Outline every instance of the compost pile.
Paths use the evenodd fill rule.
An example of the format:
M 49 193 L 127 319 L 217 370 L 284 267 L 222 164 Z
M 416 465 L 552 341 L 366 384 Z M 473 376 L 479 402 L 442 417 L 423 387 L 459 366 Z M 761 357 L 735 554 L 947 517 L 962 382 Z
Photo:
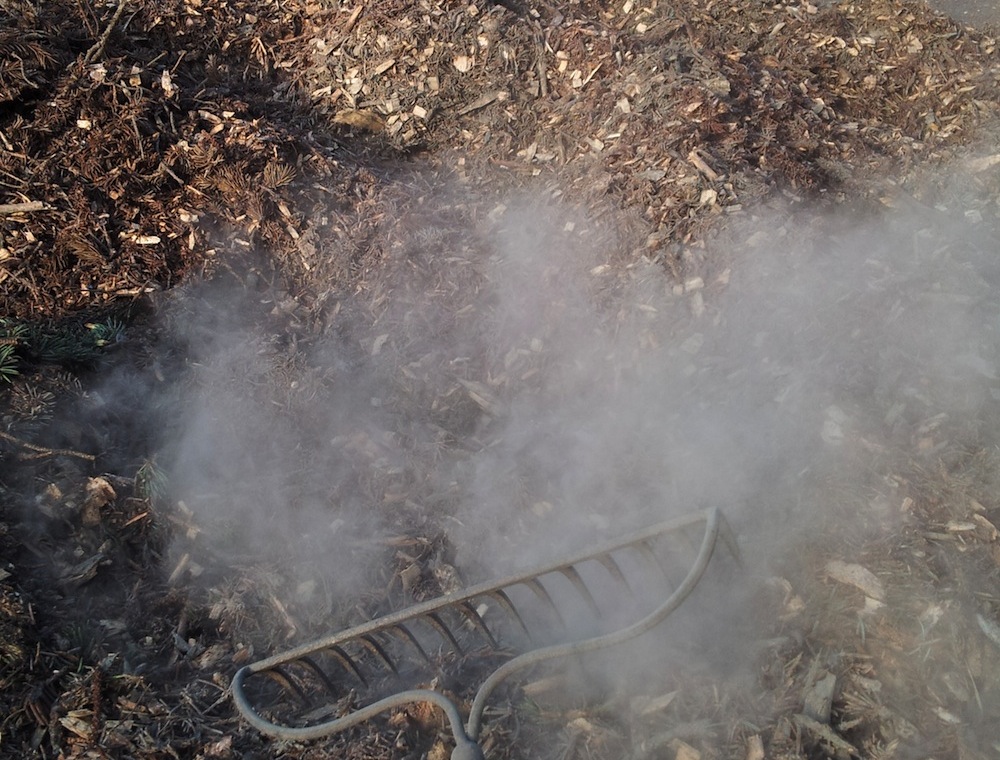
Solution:
M 135 0 L 115 4 L 2 2 L 0 17 L 0 755 L 12 757 L 448 757 L 448 737 L 435 717 L 404 713 L 320 743 L 276 745 L 238 720 L 226 689 L 239 665 L 336 628 L 456 588 L 470 527 L 462 506 L 483 489 L 513 504 L 513 535 L 561 509 L 537 462 L 482 485 L 466 463 L 504 443 L 503 424 L 525 391 L 543 407 L 574 396 L 586 407 L 589 378 L 558 374 L 574 357 L 559 350 L 579 276 L 599 329 L 636 336 L 616 360 L 615 379 L 640 370 L 643 355 L 675 342 L 688 375 L 738 376 L 713 328 L 740 317 L 733 275 L 777 238 L 806 250 L 892 208 L 927 222 L 899 233 L 915 257 L 933 259 L 934 298 L 961 288 L 964 313 L 992 320 L 1000 163 L 995 130 L 1000 79 L 995 30 L 966 28 L 918 2 L 777 3 L 655 0 L 464 3 Z M 542 679 L 509 693 L 486 738 L 492 757 L 624 758 L 993 756 L 1000 745 L 1000 601 L 994 585 L 1000 560 L 993 406 L 953 408 L 956 388 L 910 374 L 903 403 L 865 373 L 887 354 L 865 329 L 900 307 L 879 288 L 899 273 L 887 268 L 863 281 L 863 310 L 830 294 L 827 303 L 855 358 L 809 369 L 836 378 L 857 404 L 822 407 L 817 440 L 839 447 L 836 462 L 795 483 L 798 499 L 829 505 L 800 543 L 772 549 L 745 617 L 759 645 L 732 679 L 711 668 L 671 667 L 638 689 L 567 698 Z M 507 294 L 539 321 L 510 325 L 491 290 L 507 239 L 524 231 L 540 249 L 587 250 L 577 258 L 534 269 Z M 996 346 L 954 353 L 989 385 Z M 268 442 L 263 458 L 214 457 L 234 439 Z M 332 542 L 351 560 L 351 576 L 321 567 Z M 796 287 L 792 261 L 766 279 Z M 777 220 L 768 231 L 751 227 L 763 207 Z M 526 207 L 558 221 L 525 224 Z M 507 536 L 494 534 L 483 544 L 502 554 Z

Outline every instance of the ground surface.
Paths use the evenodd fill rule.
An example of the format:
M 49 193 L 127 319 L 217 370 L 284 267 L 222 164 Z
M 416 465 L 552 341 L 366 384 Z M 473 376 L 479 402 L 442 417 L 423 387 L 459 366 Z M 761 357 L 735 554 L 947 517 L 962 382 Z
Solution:
M 997 498 L 1000 138 L 996 129 L 1000 66 L 989 17 L 951 19 L 919 3 L 622 2 L 370 3 L 163 0 L 105 5 L 0 1 L 0 745 L 5 757 L 447 757 L 449 734 L 417 711 L 313 743 L 274 742 L 249 728 L 233 709 L 227 686 L 238 666 L 337 629 L 654 520 L 707 505 L 721 506 L 738 535 L 746 569 L 670 624 L 675 627 L 586 688 L 534 674 L 497 697 L 484 739 L 491 758 L 995 757 L 1000 750 L 1000 502 Z M 462 701 L 474 691 L 483 666 L 472 656 L 446 686 Z
M 968 23 L 979 25 L 997 24 L 1000 19 L 1000 6 L 992 0 L 942 0 L 931 5 L 958 20 Z

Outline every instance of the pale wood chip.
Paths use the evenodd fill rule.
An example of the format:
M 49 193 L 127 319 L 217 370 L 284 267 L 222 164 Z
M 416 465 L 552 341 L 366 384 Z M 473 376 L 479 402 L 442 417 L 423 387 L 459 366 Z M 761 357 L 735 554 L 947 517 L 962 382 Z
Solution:
M 885 593 L 883 584 L 872 572 L 860 565 L 848 563 L 838 560 L 832 560 L 826 564 L 825 569 L 827 575 L 832 579 L 840 583 L 853 586 L 863 592 L 867 596 L 882 603 L 885 599 Z
M 762 738 L 756 734 L 747 739 L 747 750 L 745 760 L 765 760 L 765 755 Z
M 337 113 L 333 119 L 334 123 L 348 126 L 353 128 L 376 133 L 385 130 L 385 123 L 381 116 L 370 110 L 366 109 L 346 109 Z

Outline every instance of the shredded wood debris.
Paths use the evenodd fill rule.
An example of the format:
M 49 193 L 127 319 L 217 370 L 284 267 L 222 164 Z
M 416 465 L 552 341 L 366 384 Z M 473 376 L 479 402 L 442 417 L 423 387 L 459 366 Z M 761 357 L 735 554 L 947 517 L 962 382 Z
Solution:
M 319 744 L 273 745 L 237 719 L 226 690 L 234 669 L 274 650 L 392 607 L 460 588 L 445 514 L 456 493 L 422 476 L 445 455 L 488 444 L 489 424 L 507 414 L 510 390 L 538 383 L 560 344 L 535 326 L 490 354 L 445 364 L 415 314 L 429 301 L 455 337 L 491 309 L 476 297 L 498 256 L 485 237 L 518 225 L 508 191 L 570 202 L 587 211 L 553 236 L 606 243 L 606 260 L 580 263 L 599 301 L 640 276 L 676 297 L 682 317 L 638 300 L 614 309 L 613 319 L 648 321 L 640 352 L 695 324 L 677 345 L 692 362 L 712 352 L 705 324 L 716 316 L 715 295 L 730 286 L 731 261 L 705 254 L 726 223 L 775 198 L 861 208 L 902 208 L 939 220 L 946 200 L 976 229 L 997 224 L 999 209 L 927 177 L 934 167 L 954 158 L 980 190 L 1000 187 L 997 145 L 975 143 L 996 125 L 1000 90 L 996 27 L 970 28 L 915 1 L 756 3 L 707 0 L 523 3 L 140 0 L 0 4 L 0 683 L 0 756 L 158 757 L 447 757 L 451 750 L 439 716 L 423 707 Z M 871 481 L 851 486 L 880 496 L 867 510 L 878 527 L 836 525 L 794 557 L 780 557 L 749 618 L 761 640 L 733 679 L 672 663 L 627 691 L 580 698 L 562 675 L 539 674 L 500 700 L 483 742 L 489 757 L 635 758 L 990 756 L 1000 744 L 1000 598 L 992 584 L 1000 559 L 997 455 L 944 410 L 926 409 L 918 382 L 912 398 L 882 420 L 904 442 L 880 441 L 847 409 L 827 407 L 819 436 L 848 455 L 861 450 Z M 212 369 L 153 324 L 184 323 L 189 335 L 221 327 L 192 320 L 200 282 L 228 283 L 256 305 L 273 339 L 252 346 L 267 368 L 230 367 L 262 405 L 278 406 L 304 442 L 301 468 L 286 485 L 298 501 L 337 500 L 352 488 L 393 537 L 373 541 L 332 511 L 328 526 L 366 569 L 363 596 L 341 599 L 335 578 L 304 574 L 287 556 L 226 557 L 226 565 L 203 556 L 215 492 L 187 504 L 174 498 L 148 426 L 165 429 L 177 421 L 145 402 L 168 385 L 179 407 Z M 440 431 L 432 443 L 410 449 L 407 425 L 387 435 L 347 424 L 328 442 L 307 425 L 338 369 L 307 364 L 316 342 L 337 339 L 344 323 L 363 325 L 364 342 L 344 353 L 388 368 L 386 388 L 363 389 L 363 403 Z M 320 443 L 334 450 L 343 482 L 318 495 L 301 486 L 301 472 L 324 467 Z M 554 506 L 513 481 L 508 494 L 540 518 Z M 110 393 L 119 375 L 108 368 L 138 368 L 150 386 Z M 772 238 L 758 231 L 735 246 L 749 258 Z M 805 498 L 837 502 L 833 476 Z M 988 361 L 968 355 L 964 363 L 990 380 L 997 374 Z M 250 432 L 263 437 L 288 432 L 262 424 Z M 948 298 L 945 277 L 925 297 Z M 807 236 L 792 220 L 781 234 Z M 462 699 L 471 684 L 448 684 Z

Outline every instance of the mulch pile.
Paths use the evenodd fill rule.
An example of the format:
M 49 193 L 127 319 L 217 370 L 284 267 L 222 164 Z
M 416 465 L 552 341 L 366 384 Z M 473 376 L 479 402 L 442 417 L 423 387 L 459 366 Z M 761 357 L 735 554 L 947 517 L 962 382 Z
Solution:
M 443 174 L 474 186 L 554 178 L 578 200 L 610 196 L 614 205 L 640 213 L 652 236 L 650 247 L 689 240 L 706 220 L 781 188 L 794 192 L 860 192 L 852 179 L 926 160 L 956 141 L 969 140 L 995 111 L 996 40 L 913 5 L 893 3 L 758 6 L 726 3 L 566 3 L 564 7 L 386 3 L 339 8 L 309 3 L 179 2 L 110 7 L 10 4 L 3 11 L 0 106 L 3 110 L 2 312 L 21 318 L 53 317 L 130 298 L 212 268 L 232 251 L 260 250 L 281 262 L 282 271 L 305 285 L 347 288 L 382 257 L 376 232 L 388 211 L 400 212 L 393 188 L 411 171 L 433 192 Z
M 436 364 L 406 306 L 430 299 L 457 336 L 493 246 L 486 231 L 504 222 L 511 192 L 522 189 L 584 209 L 584 218 L 615 228 L 598 264 L 618 273 L 651 261 L 682 294 L 720 276 L 727 263 L 704 255 L 705 239 L 724 222 L 775 196 L 845 204 L 924 203 L 918 170 L 959 154 L 996 119 L 1000 79 L 996 35 L 963 27 L 915 2 L 765 4 L 678 0 L 457 3 L 146 0 L 109 4 L 0 2 L 0 557 L 0 754 L 12 757 L 270 757 L 277 750 L 236 718 L 226 691 L 231 672 L 254 656 L 330 625 L 306 588 L 297 610 L 286 610 L 278 581 L 255 568 L 188 589 L 199 558 L 170 552 L 171 537 L 196 537 L 199 519 L 171 501 L 150 428 L 166 427 L 203 370 L 175 327 L 194 315 L 202 332 L 223 329 L 195 306 L 200 282 L 224 282 L 253 304 L 252 317 L 277 338 L 242 346 L 270 363 L 254 378 L 261 406 L 292 376 L 299 391 L 283 400 L 295 421 L 233 429 L 237 435 L 295 436 L 333 369 L 301 366 L 311 341 L 363 342 L 364 357 L 408 369 L 380 401 L 403 418 L 438 426 L 438 447 L 413 453 L 410 470 L 464 444 L 482 413 L 498 415 L 506 376 L 531 382 L 541 349 L 497 349 L 460 383 Z M 855 633 L 821 601 L 831 586 L 848 588 L 844 609 L 886 599 L 863 570 L 879 561 L 858 548 L 852 562 L 823 565 L 803 589 L 780 578 L 763 604 L 794 631 L 771 643 L 763 668 L 774 703 L 750 725 L 742 698 L 698 687 L 633 705 L 634 723 L 570 711 L 546 718 L 561 727 L 562 757 L 677 757 L 858 755 L 888 757 L 927 738 L 884 705 L 907 689 L 876 666 L 927 652 L 925 632 L 938 624 L 939 578 L 906 563 L 914 556 L 933 554 L 953 578 L 991 557 L 997 542 L 993 504 L 962 478 L 990 468 L 972 454 L 949 462 L 944 492 L 932 490 L 941 473 L 914 474 L 899 491 L 928 497 L 908 507 L 928 530 L 895 538 L 882 569 L 908 579 L 906 615 L 841 658 L 809 651 L 808 641 L 831 642 Z M 427 503 L 437 485 L 415 482 L 389 459 L 407 430 L 390 440 L 345 434 L 333 454 L 303 454 L 303 472 L 346 459 L 353 490 L 383 504 Z M 947 670 L 918 674 L 942 730 L 930 731 L 941 753 L 988 751 L 956 729 L 972 720 L 944 704 L 958 700 L 974 714 L 976 683 L 998 663 L 987 645 L 949 658 Z M 446 529 L 432 514 L 387 520 L 398 539 L 377 549 L 391 580 L 413 566 L 449 567 Z M 445 751 L 406 721 L 393 741 L 363 729 L 322 748 L 288 744 L 283 756 L 405 757 Z M 125 367 L 143 379 L 109 402 L 99 389 Z M 174 382 L 173 405 L 143 406 L 147 391 Z M 386 603 L 385 573 L 374 577 L 367 610 Z M 659 727 L 668 707 L 686 717 L 678 729 Z M 532 751 L 498 739 L 497 757 Z M 800 702 L 828 700 L 837 708 L 807 709 Z M 694 297 L 686 305 L 697 317 L 705 305 Z M 428 572 L 425 593 L 443 586 Z M 979 628 L 999 637 L 980 611 Z

